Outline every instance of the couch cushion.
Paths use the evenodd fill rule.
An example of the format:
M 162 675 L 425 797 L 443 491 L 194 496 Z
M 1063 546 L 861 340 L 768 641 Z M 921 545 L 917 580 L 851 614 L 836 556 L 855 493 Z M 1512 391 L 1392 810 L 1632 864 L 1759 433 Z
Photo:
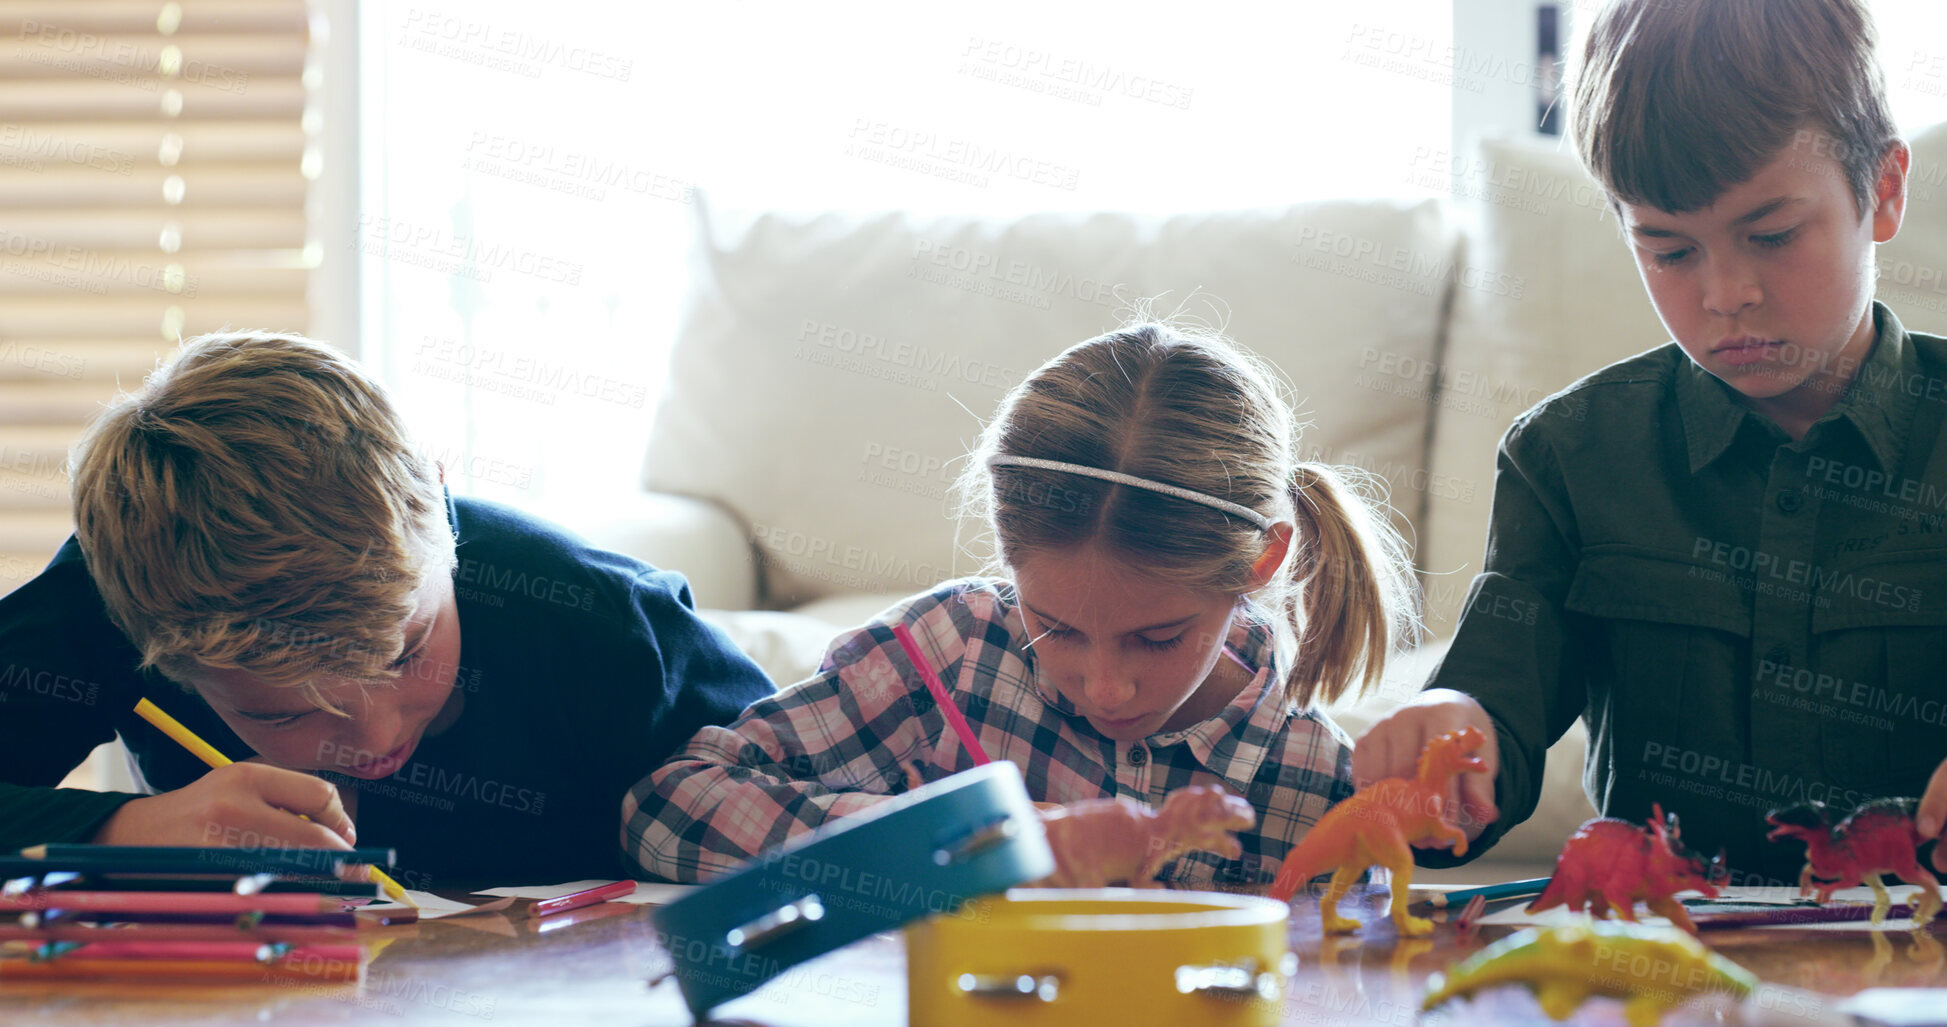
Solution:
M 966 552 L 976 532 L 954 527 L 946 491 L 966 452 L 1007 388 L 1062 348 L 1118 326 L 1138 298 L 1158 297 L 1158 314 L 1184 306 L 1281 366 L 1314 427 L 1302 439 L 1307 453 L 1369 467 L 1387 481 L 1409 516 L 1418 516 L 1427 426 L 1424 394 L 1392 389 L 1390 379 L 1359 388 L 1365 364 L 1430 363 L 1448 280 L 1454 276 L 1456 236 L 1437 202 L 1325 202 L 1282 209 L 1148 217 L 1119 214 L 1039 214 L 1016 219 L 726 212 L 699 198 L 691 284 L 643 475 L 647 488 L 715 499 L 750 524 L 765 573 L 765 602 L 774 608 L 849 592 L 913 592 L 980 567 Z
M 1484 552 L 1498 440 L 1516 416 L 1543 398 L 1587 374 L 1667 341 L 1616 221 L 1601 191 L 1568 150 L 1498 140 L 1487 143 L 1473 165 L 1451 169 L 1470 224 L 1465 259 L 1468 267 L 1483 269 L 1460 276 L 1447 345 L 1439 365 L 1445 387 L 1439 392 L 1429 464 L 1430 499 L 1420 561 L 1428 571 L 1428 621 L 1435 635 L 1450 634 Z M 1947 326 L 1947 124 L 1916 134 L 1907 221 L 1895 240 L 1879 248 L 1880 296 L 1910 329 L 1939 331 Z M 1479 282 L 1519 282 L 1518 297 L 1505 288 L 1481 288 Z

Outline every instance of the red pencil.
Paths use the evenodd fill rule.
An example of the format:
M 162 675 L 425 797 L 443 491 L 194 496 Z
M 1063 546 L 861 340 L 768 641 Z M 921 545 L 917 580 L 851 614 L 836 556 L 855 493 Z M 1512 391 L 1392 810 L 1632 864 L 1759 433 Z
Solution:
M 563 912 L 607 901 L 635 893 L 637 884 L 633 879 L 611 883 L 536 902 L 531 910 L 531 915 L 540 916 Z

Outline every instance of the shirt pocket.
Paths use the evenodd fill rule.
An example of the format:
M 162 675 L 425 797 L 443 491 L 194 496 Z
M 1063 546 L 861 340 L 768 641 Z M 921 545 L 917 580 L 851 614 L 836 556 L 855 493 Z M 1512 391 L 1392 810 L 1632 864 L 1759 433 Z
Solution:
M 1845 790 L 1858 792 L 1859 799 L 1896 794 L 1918 796 L 1947 751 L 1947 547 L 1884 552 L 1834 566 L 1821 583 L 1812 619 L 1814 674 L 1772 684 L 1816 701 L 1821 719 L 1821 746 Z
M 1565 610 L 1591 619 L 1585 636 L 1593 650 L 1580 655 L 1588 670 L 1590 733 L 1608 750 L 1595 753 L 1599 764 L 1611 767 L 1612 773 L 1634 779 L 1650 745 L 1734 761 L 1745 759 L 1747 704 L 1740 684 L 1748 658 L 1752 628 L 1749 583 L 1725 569 L 1697 563 L 1678 554 L 1638 546 L 1606 545 L 1585 549 L 1564 602 Z M 1598 763 L 1591 763 L 1588 785 L 1595 796 L 1607 790 L 1593 777 Z

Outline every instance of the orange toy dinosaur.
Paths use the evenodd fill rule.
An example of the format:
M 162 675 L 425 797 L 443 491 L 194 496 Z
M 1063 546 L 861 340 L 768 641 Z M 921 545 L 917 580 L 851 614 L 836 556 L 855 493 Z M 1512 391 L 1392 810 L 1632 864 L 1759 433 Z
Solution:
M 1449 781 L 1460 772 L 1484 772 L 1485 762 L 1472 754 L 1486 744 L 1484 735 L 1471 726 L 1430 739 L 1422 751 L 1414 779 L 1388 778 L 1368 785 L 1327 812 L 1288 854 L 1268 893 L 1284 902 L 1309 880 L 1335 865 L 1337 869 L 1319 906 L 1326 933 L 1357 931 L 1360 922 L 1337 915 L 1338 903 L 1365 870 L 1374 864 L 1386 866 L 1393 874 L 1391 916 L 1402 937 L 1431 933 L 1431 921 L 1407 915 L 1407 894 L 1413 867 L 1412 844 L 1449 843 L 1455 856 L 1466 854 L 1466 835 L 1449 820 L 1445 801 Z

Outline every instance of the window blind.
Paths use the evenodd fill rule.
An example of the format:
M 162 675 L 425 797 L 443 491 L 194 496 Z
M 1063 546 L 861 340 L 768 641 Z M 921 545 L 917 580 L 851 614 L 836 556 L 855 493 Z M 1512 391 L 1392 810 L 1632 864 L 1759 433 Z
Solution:
M 0 595 L 36 574 L 71 528 L 65 458 L 88 418 L 121 388 L 132 388 L 177 339 L 220 328 L 306 331 L 311 321 L 306 289 L 322 255 L 306 219 L 306 200 L 320 165 L 317 103 L 321 74 L 306 0 L 58 0 L 0 0 Z

